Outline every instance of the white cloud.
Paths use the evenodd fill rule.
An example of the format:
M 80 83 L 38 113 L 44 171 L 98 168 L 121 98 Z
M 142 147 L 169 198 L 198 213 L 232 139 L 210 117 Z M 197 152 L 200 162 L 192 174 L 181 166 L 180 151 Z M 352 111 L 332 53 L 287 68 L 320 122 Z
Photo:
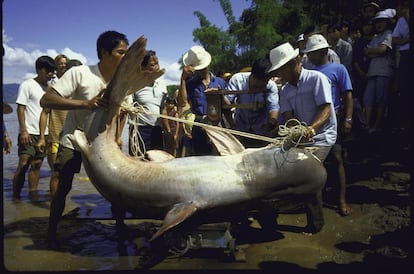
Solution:
M 69 48 L 65 48 L 61 50 L 51 49 L 42 50 L 38 49 L 28 50 L 28 49 L 13 47 L 8 44 L 12 41 L 12 38 L 7 36 L 7 35 L 3 29 L 3 45 L 5 53 L 3 57 L 3 84 L 15 83 L 19 84 L 25 80 L 36 76 L 35 66 L 35 62 L 37 58 L 43 55 L 47 55 L 53 58 L 60 54 L 64 54 L 71 59 L 78 59 L 85 65 L 93 63 L 86 57 L 81 53 L 75 52 Z M 167 85 L 179 85 L 181 74 L 180 66 L 177 62 L 171 63 L 160 61 L 160 66 L 166 70 L 165 74 L 163 76 Z
M 12 38 L 7 36 L 7 35 L 3 29 L 3 46 L 4 50 L 3 63 L 3 84 L 13 83 L 17 83 L 19 84 L 25 80 L 36 76 L 35 66 L 35 62 L 37 58 L 43 55 L 47 55 L 53 58 L 62 53 L 66 55 L 71 59 L 76 59 L 80 60 L 84 64 L 88 64 L 87 58 L 80 53 L 75 52 L 68 48 L 64 48 L 63 50 L 59 51 L 55 49 L 47 49 L 44 51 L 38 49 L 30 50 L 9 46 L 9 44 L 12 40 Z
M 160 60 L 160 67 L 166 70 L 163 76 L 164 80 L 166 83 L 166 85 L 179 85 L 180 83 L 181 71 L 180 66 L 177 62 L 173 63 L 167 63 Z
M 4 28 L 2 31 L 3 41 L 5 43 L 7 43 L 11 41 L 13 39 L 9 37 L 6 35 Z

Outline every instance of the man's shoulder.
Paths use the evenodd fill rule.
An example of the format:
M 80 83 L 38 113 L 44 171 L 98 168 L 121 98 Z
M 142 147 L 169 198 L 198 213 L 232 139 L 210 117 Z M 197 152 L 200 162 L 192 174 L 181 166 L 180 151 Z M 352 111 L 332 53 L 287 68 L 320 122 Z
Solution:
M 23 91 L 23 90 L 27 92 L 31 92 L 32 90 L 36 90 L 38 88 L 42 89 L 41 88 L 40 84 L 35 80 L 32 78 L 24 80 L 19 86 L 18 92 L 19 90 L 19 92 Z
M 303 81 L 318 81 L 318 79 L 323 79 L 329 81 L 329 78 L 322 72 L 318 70 L 314 69 L 304 69 L 303 67 L 300 77 L 302 80 Z M 332 61 L 331 63 L 333 63 Z
M 35 82 L 35 80 L 31 78 L 29 79 L 27 79 L 22 82 L 19 86 L 21 87 L 30 86 L 28 85 L 33 85 Z

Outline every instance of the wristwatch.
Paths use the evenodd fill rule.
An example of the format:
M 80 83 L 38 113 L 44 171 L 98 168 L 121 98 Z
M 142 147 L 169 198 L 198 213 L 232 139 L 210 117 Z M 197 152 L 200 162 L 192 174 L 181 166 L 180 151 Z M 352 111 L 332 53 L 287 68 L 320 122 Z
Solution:
M 352 118 L 345 118 L 345 121 L 352 124 Z

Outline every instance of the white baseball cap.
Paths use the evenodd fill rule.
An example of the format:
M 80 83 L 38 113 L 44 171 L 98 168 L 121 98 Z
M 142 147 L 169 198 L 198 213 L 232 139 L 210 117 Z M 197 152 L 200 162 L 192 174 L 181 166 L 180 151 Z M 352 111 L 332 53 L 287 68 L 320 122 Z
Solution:
M 329 48 L 330 46 L 324 36 L 320 34 L 314 34 L 308 38 L 305 49 L 304 48 L 304 53 L 306 53 L 314 51 L 325 48 Z
M 271 50 L 269 56 L 272 66 L 267 72 L 271 72 L 278 69 L 299 55 L 299 50 L 298 48 L 294 49 L 289 42 L 287 42 Z
M 299 42 L 305 40 L 304 38 L 304 34 L 302 33 L 303 34 L 299 34 L 297 38 L 296 42 Z
M 195 70 L 200 70 L 205 68 L 210 65 L 211 59 L 211 55 L 201 46 L 196 46 L 190 47 L 190 50 L 184 54 L 182 61 L 185 66 L 189 65 L 193 66 Z

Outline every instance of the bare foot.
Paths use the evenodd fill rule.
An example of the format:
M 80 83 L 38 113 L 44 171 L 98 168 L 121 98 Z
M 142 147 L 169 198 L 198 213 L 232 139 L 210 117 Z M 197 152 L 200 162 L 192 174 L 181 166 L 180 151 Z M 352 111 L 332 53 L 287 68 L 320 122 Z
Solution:
M 341 203 L 339 206 L 339 214 L 342 216 L 347 216 L 351 214 L 352 210 L 346 203 Z

